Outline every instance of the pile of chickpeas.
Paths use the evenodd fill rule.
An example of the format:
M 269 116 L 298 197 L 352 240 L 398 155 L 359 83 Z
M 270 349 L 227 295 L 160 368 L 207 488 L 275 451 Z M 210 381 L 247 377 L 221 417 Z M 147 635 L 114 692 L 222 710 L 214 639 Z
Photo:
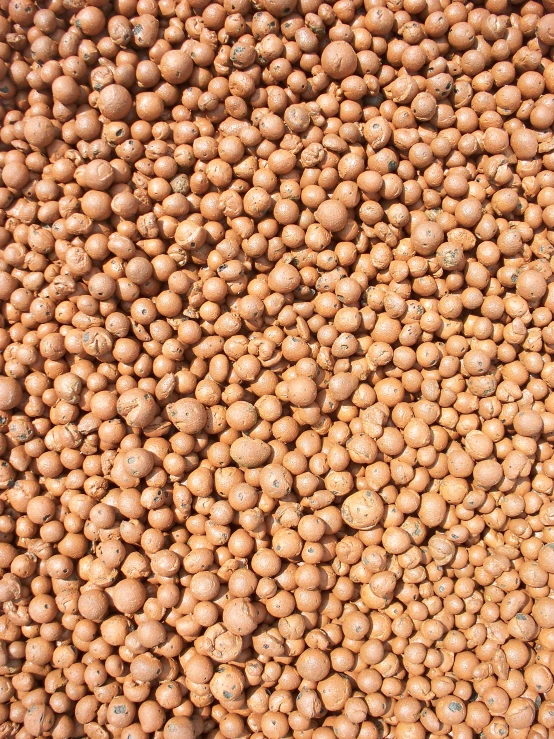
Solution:
M 550 739 L 554 727 L 554 0 L 213 0 L 0 0 L 0 738 L 5 739 L 419 739 Z

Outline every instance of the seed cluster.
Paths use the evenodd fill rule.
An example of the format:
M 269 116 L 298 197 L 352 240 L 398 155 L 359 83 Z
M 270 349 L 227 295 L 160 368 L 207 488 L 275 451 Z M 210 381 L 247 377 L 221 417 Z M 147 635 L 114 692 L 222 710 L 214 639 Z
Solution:
M 336 0 L 0 0 L 0 736 L 6 739 L 265 739 L 549 739 L 554 725 L 554 0 Z

